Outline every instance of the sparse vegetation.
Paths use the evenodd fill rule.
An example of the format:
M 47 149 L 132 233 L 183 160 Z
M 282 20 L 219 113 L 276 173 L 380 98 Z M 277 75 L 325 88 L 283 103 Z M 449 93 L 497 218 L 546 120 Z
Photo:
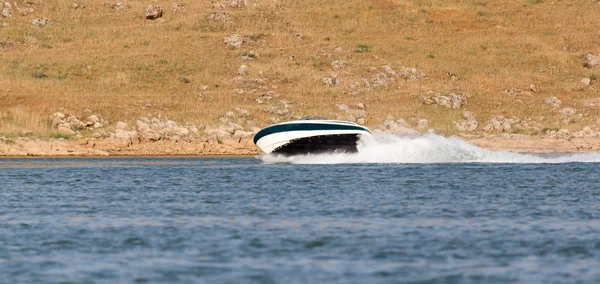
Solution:
M 48 76 L 43 70 L 39 69 L 37 70 L 36 70 L 32 73 L 32 77 L 36 78 L 37 79 L 43 79 L 48 78 Z
M 5 108 L 0 111 L 0 136 L 13 137 L 19 136 L 24 131 L 31 131 L 34 136 L 39 136 L 43 137 L 49 135 L 50 131 L 51 121 L 48 120 L 47 116 L 39 111 L 31 111 L 27 110 L 23 107 L 15 107 L 11 108 Z
M 291 113 L 329 116 L 337 111 L 336 104 L 364 102 L 368 107 L 368 125 L 376 128 L 390 114 L 402 119 L 428 118 L 430 127 L 441 133 L 451 134 L 456 132 L 453 121 L 460 117 L 462 110 L 446 110 L 422 104 L 417 97 L 427 91 L 444 92 L 456 90 L 469 95 L 468 109 L 483 123 L 495 115 L 530 117 L 550 128 L 580 128 L 594 123 L 600 114 L 599 108 L 579 108 L 581 100 L 599 97 L 593 88 L 580 88 L 581 78 L 589 78 L 597 85 L 598 68 L 583 68 L 582 59 L 588 52 L 600 52 L 595 27 L 600 26 L 597 1 L 583 1 L 574 5 L 568 1 L 544 2 L 540 0 L 510 1 L 378 1 L 366 3 L 361 0 L 333 1 L 279 1 L 285 10 L 272 5 L 273 1 L 261 0 L 242 8 L 216 9 L 210 1 L 180 0 L 186 9 L 177 13 L 165 12 L 165 23 L 141 19 L 147 3 L 142 1 L 129 1 L 126 8 L 116 12 L 102 5 L 102 1 L 87 1 L 85 10 L 74 10 L 68 2 L 36 1 L 36 15 L 51 18 L 52 24 L 41 29 L 31 25 L 31 17 L 16 16 L 4 21 L 11 24 L 0 29 L 0 133 L 18 133 L 24 129 L 32 130 L 36 136 L 52 136 L 46 120 L 56 110 L 84 117 L 83 109 L 90 109 L 112 121 L 131 121 L 149 113 L 166 116 L 173 120 L 216 125 L 224 113 L 236 107 L 248 109 L 259 126 L 270 123 L 270 116 L 262 110 L 266 107 L 256 103 L 255 98 L 267 92 L 276 92 L 278 100 L 288 100 L 292 106 Z M 426 79 L 412 81 L 396 80 L 387 85 L 354 94 L 349 93 L 351 84 L 374 78 L 388 64 L 400 73 L 398 66 L 414 67 L 426 74 Z M 585 114 L 581 121 L 566 125 L 560 123 L 560 113 L 544 104 L 544 98 L 558 95 L 565 106 L 573 106 Z M 526 89 L 533 83 L 542 91 L 531 96 L 509 97 L 503 90 L 517 87 Z M 238 34 L 244 37 L 243 47 L 233 50 L 227 48 L 222 39 L 230 34 Z M 206 19 L 213 12 L 228 13 L 232 19 L 229 24 Z M 334 72 L 341 84 L 331 87 L 322 84 L 321 78 Z M 249 71 L 243 80 L 233 80 L 241 64 L 249 65 Z M 334 70 L 330 62 L 343 58 L 349 63 L 342 69 Z M 460 79 L 452 80 L 445 72 L 460 74 Z M 256 51 L 260 58 L 247 54 L 251 50 Z
M 69 139 L 70 137 L 70 136 L 65 134 L 59 133 L 51 133 L 50 137 L 57 139 Z
M 528 0 L 526 1 L 530 4 L 538 4 L 543 3 L 543 0 Z
M 360 43 L 362 44 L 358 44 L 356 48 L 356 52 L 361 53 L 367 52 L 371 51 L 371 46 L 366 44 Z

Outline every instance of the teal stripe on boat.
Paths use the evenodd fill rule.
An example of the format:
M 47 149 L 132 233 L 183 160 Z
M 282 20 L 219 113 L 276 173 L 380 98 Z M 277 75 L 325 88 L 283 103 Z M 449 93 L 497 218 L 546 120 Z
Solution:
M 359 126 L 351 125 L 326 124 L 314 123 L 300 123 L 296 124 L 292 123 L 290 124 L 280 124 L 271 126 L 263 129 L 256 134 L 254 138 L 254 143 L 256 144 L 258 140 L 265 136 L 275 133 L 293 131 L 307 131 L 330 130 L 358 130 L 362 131 L 371 132 L 369 130 Z

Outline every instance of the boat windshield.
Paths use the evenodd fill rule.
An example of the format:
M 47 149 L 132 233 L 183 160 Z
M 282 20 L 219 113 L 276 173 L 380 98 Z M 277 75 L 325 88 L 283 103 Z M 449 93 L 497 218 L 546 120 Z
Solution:
M 301 118 L 301 120 L 329 120 L 328 118 L 317 116 L 308 116 Z

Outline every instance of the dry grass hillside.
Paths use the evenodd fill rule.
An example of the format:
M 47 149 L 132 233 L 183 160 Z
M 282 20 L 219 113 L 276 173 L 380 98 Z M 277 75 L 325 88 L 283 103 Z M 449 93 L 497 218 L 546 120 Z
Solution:
M 600 67 L 585 66 L 586 55 L 600 53 L 600 2 L 596 0 L 567 1 L 563 0 L 355 0 L 333 1 L 311 0 L 223 0 L 206 1 L 178 0 L 174 9 L 171 1 L 124 0 L 122 6 L 115 1 L 86 1 L 83 9 L 79 0 L 12 0 L 12 17 L 0 17 L 0 135 L 15 136 L 26 129 L 41 137 L 54 135 L 49 118 L 52 113 L 59 111 L 80 117 L 97 114 L 112 122 L 123 121 L 133 124 L 141 117 L 162 116 L 178 122 L 217 126 L 225 114 L 238 108 L 248 110 L 252 124 L 261 127 L 276 121 L 308 115 L 347 118 L 363 103 L 366 107 L 365 125 L 378 128 L 390 115 L 415 127 L 420 119 L 427 119 L 429 128 L 445 134 L 457 134 L 456 121 L 463 120 L 463 111 L 470 111 L 479 124 L 473 132 L 482 131 L 493 116 L 516 117 L 511 123 L 527 122 L 522 126 L 503 131 L 538 135 L 549 129 L 581 130 L 584 126 L 595 126 L 600 114 Z M 447 108 L 435 102 L 436 95 L 451 99 L 453 93 L 464 97 L 459 106 Z M 144 19 L 148 4 L 160 5 L 165 11 L 158 21 Z M 223 40 L 232 34 L 244 38 L 240 48 L 229 46 Z M 31 23 L 36 18 L 47 18 L 52 22 L 40 28 Z M 553 106 L 545 101 L 554 96 L 562 102 Z

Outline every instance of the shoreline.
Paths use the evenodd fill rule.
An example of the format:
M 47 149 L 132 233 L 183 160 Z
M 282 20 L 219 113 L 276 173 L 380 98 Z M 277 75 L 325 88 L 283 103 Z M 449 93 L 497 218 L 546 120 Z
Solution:
M 229 156 L 233 155 L 242 156 L 256 155 L 260 153 L 250 139 L 224 139 L 220 140 L 212 139 L 207 141 L 197 140 L 180 141 L 164 140 L 152 142 L 142 142 L 130 140 L 110 139 L 96 139 L 92 138 L 75 140 L 55 139 L 47 139 L 16 138 L 8 140 L 0 140 L 0 157 L 109 157 L 130 156 L 147 157 L 164 156 Z
M 59 155 L 53 156 L 4 156 L 0 155 L 0 160 L 5 159 L 31 159 L 46 158 L 50 159 L 53 158 L 84 159 L 96 159 L 131 158 L 141 158 L 164 159 L 175 159 L 182 158 L 180 159 L 191 158 L 250 158 L 258 156 L 256 155 L 132 155 L 110 156 L 94 156 L 90 155 L 86 156 L 81 155 L 79 156 L 71 155 L 73 156 L 64 156 L 66 155 L 58 156 Z
M 600 152 L 600 137 L 565 138 L 561 138 L 545 136 L 534 136 L 515 134 L 503 134 L 499 135 L 482 137 L 472 137 L 470 138 L 460 137 L 465 141 L 475 146 L 492 151 L 503 151 L 526 154 L 564 154 L 587 153 Z
M 180 141 L 164 140 L 152 142 L 112 139 L 97 139 L 91 138 L 74 140 L 56 139 L 21 138 L 0 140 L 0 157 L 8 158 L 31 157 L 194 157 L 255 156 L 263 153 L 254 145 L 251 138 L 237 139 L 212 139 Z M 527 154 L 566 154 L 596 152 L 600 152 L 600 137 L 570 138 L 562 138 L 513 134 L 502 134 L 491 136 L 455 136 L 449 137 L 460 139 L 474 146 L 491 151 L 503 151 Z

